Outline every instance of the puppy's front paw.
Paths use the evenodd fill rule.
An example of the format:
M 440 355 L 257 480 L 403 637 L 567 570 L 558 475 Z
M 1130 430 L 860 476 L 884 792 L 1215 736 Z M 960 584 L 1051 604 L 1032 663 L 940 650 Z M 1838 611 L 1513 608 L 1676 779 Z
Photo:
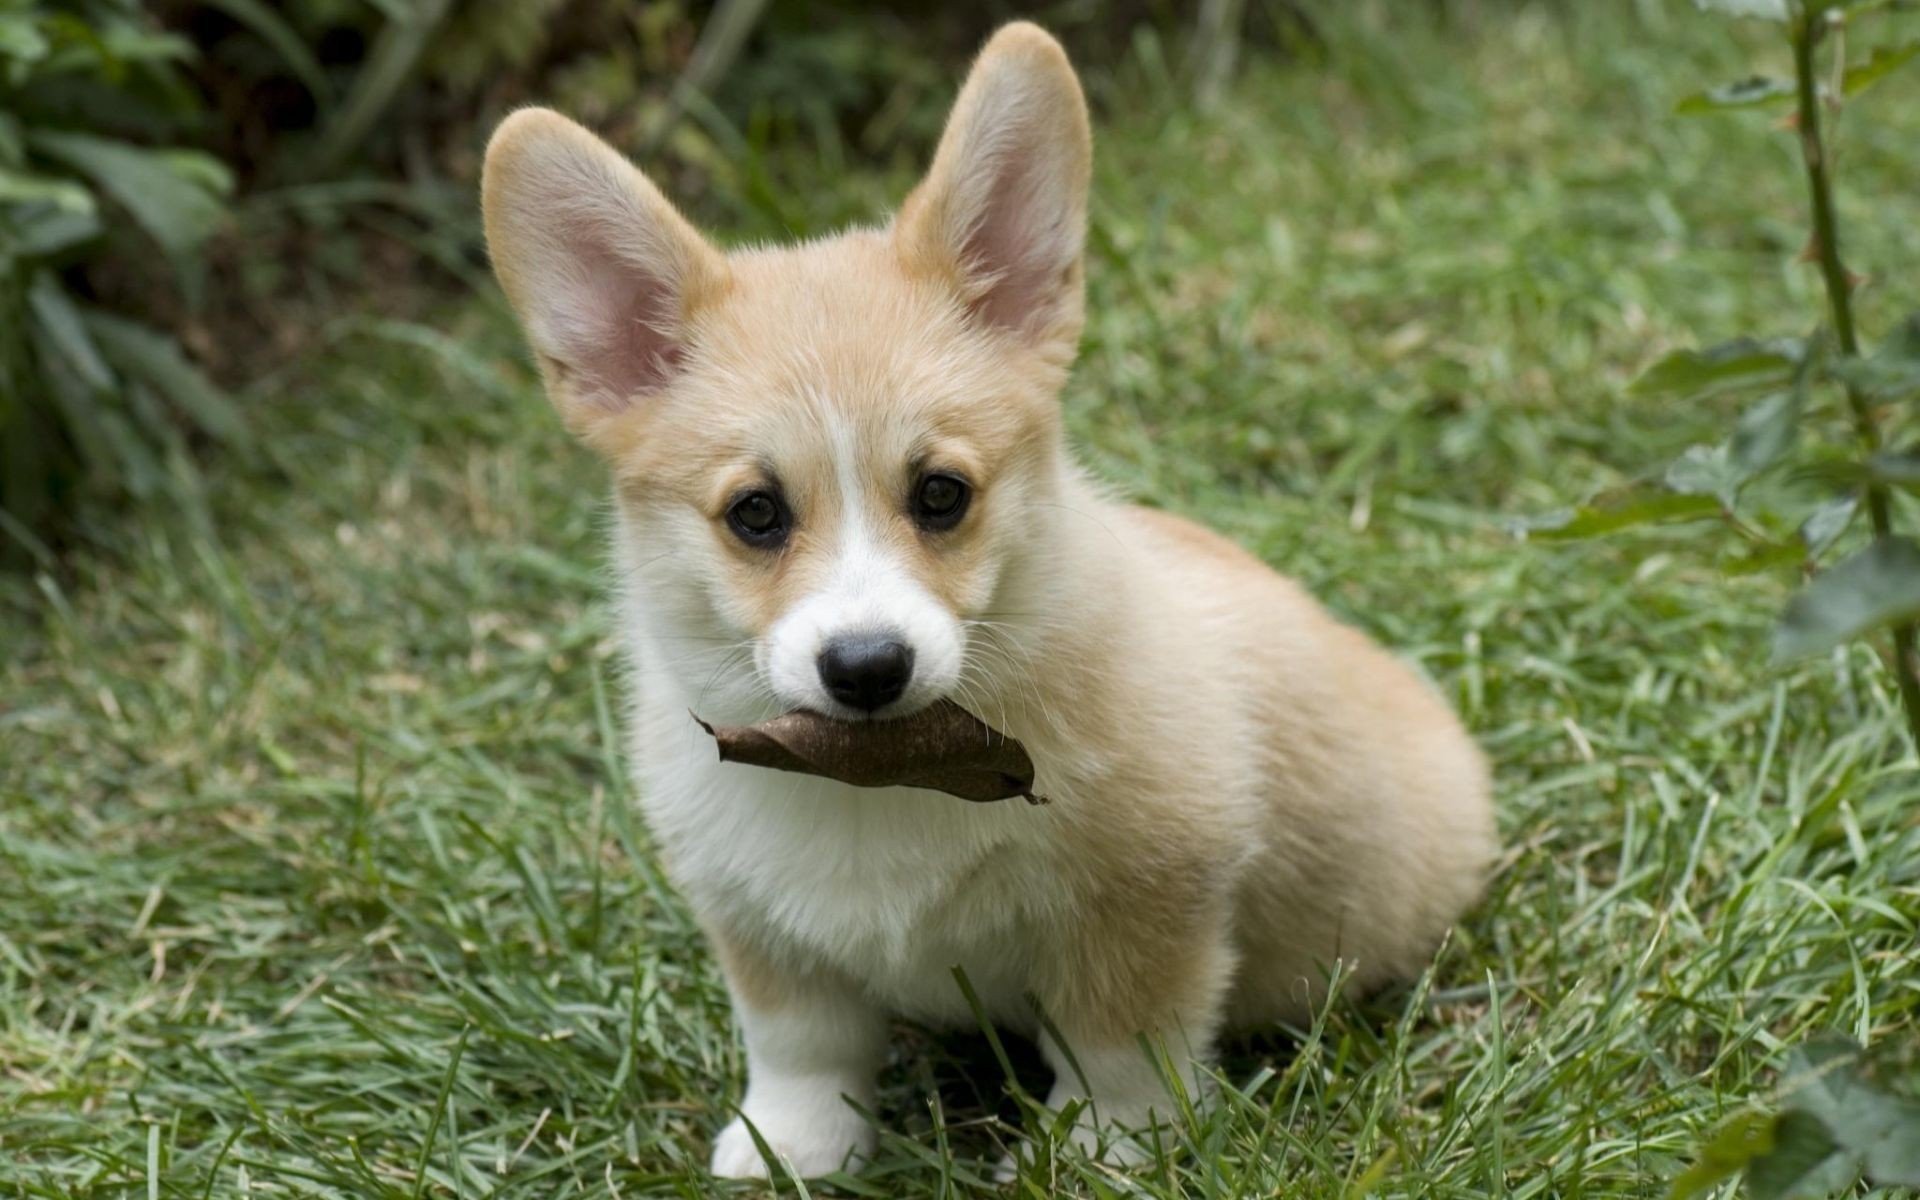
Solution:
M 853 1164 L 871 1154 L 876 1140 L 873 1129 L 837 1095 L 812 1103 L 775 1106 L 750 1106 L 744 1113 L 773 1152 L 800 1178 L 814 1178 Z M 711 1168 L 714 1175 L 724 1179 L 767 1179 L 771 1171 L 743 1120 L 738 1117 L 727 1125 L 715 1142 Z

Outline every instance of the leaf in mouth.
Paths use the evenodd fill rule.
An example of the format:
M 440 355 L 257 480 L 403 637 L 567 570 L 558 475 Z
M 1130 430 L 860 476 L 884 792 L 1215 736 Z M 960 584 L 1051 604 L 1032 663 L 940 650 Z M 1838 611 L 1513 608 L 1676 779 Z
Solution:
M 893 720 L 848 722 L 799 709 L 751 726 L 714 726 L 694 715 L 695 721 L 717 741 L 720 760 L 826 777 L 863 787 L 907 786 L 941 791 L 972 802 L 989 802 L 1020 796 L 1033 805 L 1047 802 L 1033 792 L 1034 766 L 1024 746 L 952 702 L 943 699 L 914 714 Z

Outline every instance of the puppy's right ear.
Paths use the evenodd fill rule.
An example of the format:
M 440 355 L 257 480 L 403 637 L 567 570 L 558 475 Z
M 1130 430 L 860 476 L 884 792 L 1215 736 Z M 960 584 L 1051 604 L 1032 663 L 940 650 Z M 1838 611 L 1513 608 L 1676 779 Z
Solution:
M 503 120 L 487 147 L 482 184 L 482 208 L 488 248 L 495 272 L 538 357 L 550 394 L 570 426 L 581 434 L 666 388 L 682 365 L 690 317 L 726 289 L 726 260 L 702 239 L 637 168 L 586 129 L 548 109 L 524 109 Z

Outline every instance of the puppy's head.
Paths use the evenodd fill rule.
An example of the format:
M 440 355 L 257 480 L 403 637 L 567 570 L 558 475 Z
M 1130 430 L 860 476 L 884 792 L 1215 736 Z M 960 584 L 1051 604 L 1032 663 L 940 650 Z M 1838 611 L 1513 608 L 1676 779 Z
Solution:
M 1035 26 L 1008 25 L 987 44 L 957 100 L 931 169 L 890 226 L 792 247 L 722 254 L 702 238 L 633 165 L 581 127 L 547 110 L 524 110 L 505 120 L 488 147 L 482 192 L 492 260 L 567 424 L 612 466 L 625 561 L 664 664 L 724 707 L 728 693 L 844 717 L 899 716 L 963 687 L 971 630 L 1030 546 L 1032 513 L 1050 497 L 1060 470 L 1057 394 L 1079 338 L 1090 137 L 1080 87 L 1059 45 Z

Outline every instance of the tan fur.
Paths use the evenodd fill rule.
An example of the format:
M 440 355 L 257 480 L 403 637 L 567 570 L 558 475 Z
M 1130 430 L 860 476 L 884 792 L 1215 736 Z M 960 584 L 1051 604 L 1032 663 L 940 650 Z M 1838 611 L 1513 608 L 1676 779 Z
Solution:
M 720 256 L 611 149 L 560 116 L 517 113 L 495 134 L 483 189 L 488 237 L 507 296 L 526 322 L 551 392 L 577 433 L 607 459 L 626 530 L 637 539 L 631 587 L 649 596 L 648 621 L 759 640 L 837 569 L 853 514 L 872 542 L 958 620 L 978 658 L 955 697 L 1021 740 L 1054 802 L 1044 810 L 925 810 L 929 839 L 953 843 L 954 870 L 923 922 L 983 973 L 1020 967 L 1073 1054 L 1099 1060 L 1096 1100 L 1137 1090 L 1122 1061 L 1142 1033 L 1197 1061 L 1222 1027 L 1302 1019 L 1322 996 L 1337 959 L 1362 987 L 1419 970 L 1456 916 L 1474 900 L 1495 851 L 1487 769 L 1479 752 L 1435 690 L 1296 586 L 1218 535 L 1161 512 L 1115 504 L 1072 465 L 1056 404 L 1083 320 L 1080 280 L 1091 141 L 1084 104 L 1065 54 L 1033 26 L 1015 25 L 992 40 L 959 99 L 928 177 L 889 228 Z M 735 818 L 744 802 L 707 809 L 675 797 L 705 768 L 689 754 L 683 693 L 644 636 L 634 654 L 641 690 L 635 729 L 649 814 L 676 874 L 712 935 L 743 1015 L 786 1036 L 921 991 L 885 981 L 855 934 L 813 934 L 795 905 L 741 900 L 763 876 L 705 842 L 710 825 Z M 636 302 L 635 338 L 649 358 L 599 360 L 574 292 L 630 298 L 604 279 L 582 289 L 580 240 L 605 239 L 607 213 L 628 222 L 604 253 L 629 263 L 661 290 Z M 875 840 L 848 855 L 920 853 L 901 810 L 827 792 L 816 803 L 849 837 Z M 743 546 L 724 523 L 741 488 L 778 486 L 792 503 L 794 532 L 777 555 Z M 930 466 L 962 474 L 974 487 L 973 506 L 961 527 L 935 536 L 916 527 L 905 503 L 916 473 Z M 854 1017 L 838 1021 L 822 1046 L 749 1052 L 796 1079 L 874 1053 Z M 858 1137 L 798 1123 L 790 1140 Z M 769 836 L 768 856 L 819 828 Z M 793 1084 L 763 1114 L 787 1121 Z M 610 394 L 606 380 L 641 379 L 629 394 Z M 770 800 L 764 820 L 795 819 Z
M 751 941 L 732 938 L 723 927 L 709 926 L 706 930 L 709 942 L 724 973 L 731 993 L 737 1001 L 765 1013 L 776 1014 L 789 1008 L 808 993 L 847 987 L 845 979 L 817 964 L 783 960 Z

